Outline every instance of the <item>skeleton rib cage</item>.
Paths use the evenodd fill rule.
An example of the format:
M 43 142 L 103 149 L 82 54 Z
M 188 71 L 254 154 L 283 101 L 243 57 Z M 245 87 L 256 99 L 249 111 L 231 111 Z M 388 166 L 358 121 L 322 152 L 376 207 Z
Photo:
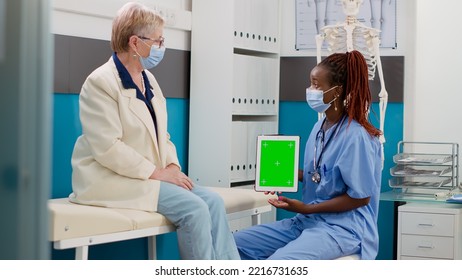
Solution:
M 323 27 L 321 37 L 322 35 L 327 46 L 328 53 L 342 53 L 356 50 L 362 53 L 368 66 L 369 80 L 373 80 L 375 76 L 375 71 L 377 64 L 377 59 L 375 53 L 373 42 L 373 38 L 378 38 L 379 34 L 378 30 L 369 28 L 365 26 L 357 25 L 340 24 L 338 25 Z M 352 34 L 348 34 L 349 30 Z

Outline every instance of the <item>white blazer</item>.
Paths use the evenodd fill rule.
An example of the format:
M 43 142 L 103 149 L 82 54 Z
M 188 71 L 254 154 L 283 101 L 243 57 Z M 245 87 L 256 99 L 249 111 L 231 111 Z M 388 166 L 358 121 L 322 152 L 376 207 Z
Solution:
M 167 118 L 166 101 L 156 80 L 150 72 L 145 71 L 151 84 L 154 96 L 151 102 L 155 112 L 157 123 L 157 132 L 154 128 L 152 118 L 146 105 L 143 101 L 136 98 L 136 89 L 124 89 L 115 64 L 111 56 L 110 60 L 92 72 L 83 84 L 79 100 L 82 135 L 76 140 L 71 162 L 73 170 L 72 175 L 72 184 L 73 192 L 69 197 L 72 202 L 107 207 L 136 209 L 156 212 L 160 182 L 148 178 L 156 168 L 163 168 L 172 163 L 179 166 L 176 150 L 167 131 Z

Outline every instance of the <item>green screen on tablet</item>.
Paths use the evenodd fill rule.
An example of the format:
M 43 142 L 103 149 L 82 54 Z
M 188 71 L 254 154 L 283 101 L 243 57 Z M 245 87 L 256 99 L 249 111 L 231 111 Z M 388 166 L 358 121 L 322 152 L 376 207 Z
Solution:
M 299 136 L 263 135 L 257 137 L 257 159 L 256 176 L 255 189 L 258 191 L 272 191 L 297 192 L 298 182 L 299 148 Z

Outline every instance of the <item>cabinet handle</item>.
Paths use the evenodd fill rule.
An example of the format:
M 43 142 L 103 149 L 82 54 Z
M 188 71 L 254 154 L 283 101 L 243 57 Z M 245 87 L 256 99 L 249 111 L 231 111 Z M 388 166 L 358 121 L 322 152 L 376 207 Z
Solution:
M 420 223 L 417 225 L 422 226 L 429 227 L 433 227 L 434 225 L 435 224 L 425 223 Z
M 430 245 L 418 245 L 418 248 L 423 249 L 434 249 L 434 246 Z

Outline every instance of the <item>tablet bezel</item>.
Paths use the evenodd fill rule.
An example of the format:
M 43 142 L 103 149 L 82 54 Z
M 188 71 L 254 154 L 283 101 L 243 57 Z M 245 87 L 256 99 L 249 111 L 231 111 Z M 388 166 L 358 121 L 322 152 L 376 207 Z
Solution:
M 265 191 L 284 192 L 298 192 L 298 178 L 299 162 L 300 138 L 299 136 L 285 135 L 258 135 L 257 138 L 257 152 L 256 159 L 255 190 L 263 192 Z M 285 141 L 295 141 L 294 160 L 294 166 L 293 183 L 290 187 L 276 186 L 260 186 L 261 156 L 261 147 L 262 141 L 266 140 Z

